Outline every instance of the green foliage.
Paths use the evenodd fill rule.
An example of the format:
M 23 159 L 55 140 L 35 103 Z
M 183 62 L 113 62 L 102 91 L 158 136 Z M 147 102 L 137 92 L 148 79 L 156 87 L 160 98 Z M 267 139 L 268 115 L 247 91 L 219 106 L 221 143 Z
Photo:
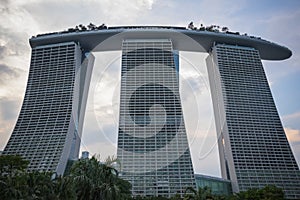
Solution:
M 169 198 L 163 197 L 159 197 L 161 196 L 157 197 L 154 196 L 150 197 L 142 197 L 138 196 L 136 197 L 131 199 L 134 200 L 169 200 Z
M 74 187 L 74 180 L 69 176 L 61 177 L 63 176 L 59 176 L 52 180 L 54 183 L 54 193 L 56 194 L 56 198 L 58 199 L 62 199 L 67 200 L 76 199 L 76 195 Z
M 239 193 L 235 194 L 235 198 L 233 199 L 240 200 L 284 200 L 284 193 L 282 189 L 277 187 L 273 185 L 268 185 L 263 188 L 259 189 L 253 188 L 255 189 L 250 189 L 246 191 L 243 191 Z
M 70 178 L 66 177 L 60 177 L 52 178 L 54 174 L 47 172 L 26 172 L 25 169 L 27 168 L 28 162 L 24 160 L 19 156 L 0 156 L 0 168 L 1 172 L 0 181 L 0 199 L 6 200 L 15 199 L 47 199 L 51 200 L 66 199 L 76 199 L 75 193 L 72 186 L 73 182 Z
M 16 155 L 1 155 L 0 158 L 0 199 L 17 199 L 22 196 L 22 194 L 21 187 L 24 185 L 22 184 L 24 181 L 22 175 L 27 167 L 29 162 L 25 160 L 21 157 Z
M 125 181 L 121 181 L 119 177 L 118 178 L 118 173 L 116 169 L 111 166 L 105 164 L 101 164 L 94 156 L 90 159 L 84 159 L 80 160 L 73 165 L 70 172 L 70 176 L 74 178 L 75 184 L 76 192 L 78 199 L 120 199 L 126 197 L 126 194 L 131 190 L 125 191 L 125 194 L 121 192 L 127 189 L 128 185 L 124 185 L 119 186 L 118 184 L 124 184 Z M 129 190 L 131 187 L 129 185 Z
M 213 195 L 210 188 L 206 187 L 202 188 L 198 188 L 198 191 L 193 188 L 187 188 L 184 198 L 184 200 L 284 200 L 284 193 L 282 189 L 277 187 L 273 185 L 268 185 L 263 188 L 259 189 L 254 188 L 249 190 L 240 192 L 230 196 L 220 195 Z
M 15 155 L 1 155 L 0 158 L 0 174 L 2 177 L 5 176 L 13 176 L 18 174 L 19 173 L 24 171 L 27 167 L 29 163 L 28 161 L 23 159 L 21 156 Z
M 195 188 L 190 187 L 186 189 L 185 194 L 184 200 L 211 200 L 215 199 L 213 194 L 212 193 L 210 188 L 206 186 L 204 188 L 200 188 L 199 186 L 198 190 L 193 189 Z
M 262 190 L 263 195 L 261 199 L 264 200 L 283 200 L 284 198 L 284 193 L 282 189 L 277 187 L 274 185 L 269 185 L 265 186 Z
M 170 198 L 170 200 L 182 200 L 181 196 L 179 195 L 181 194 L 176 194 L 176 195 Z
M 95 157 L 94 158 L 75 161 L 70 169 L 69 174 L 65 176 L 56 176 L 56 174 L 45 172 L 26 172 L 25 169 L 27 168 L 28 162 L 17 156 L 0 156 L 0 168 L 1 172 L 0 181 L 0 200 L 21 199 L 42 199 L 57 200 L 61 199 L 65 200 L 72 199 L 103 199 L 107 200 L 124 199 L 130 199 L 131 193 L 131 184 L 127 181 L 123 180 L 118 177 L 118 171 L 112 167 L 112 163 L 117 162 L 115 158 L 109 158 L 106 163 L 101 164 Z
M 223 196 L 213 195 L 210 188 L 207 187 L 195 189 L 191 187 L 187 189 L 183 198 L 178 194 L 171 198 L 159 197 L 131 197 L 131 183 L 118 177 L 118 172 L 113 166 L 119 162 L 115 157 L 108 157 L 105 163 L 100 163 L 95 156 L 90 159 L 82 159 L 69 164 L 68 173 L 64 176 L 56 176 L 56 174 L 45 172 L 26 172 L 27 167 L 29 162 L 23 159 L 19 156 L 11 155 L 0 155 L 0 200 L 22 199 L 69 200 L 77 199 L 82 200 L 96 199 L 115 200 L 176 200 L 284 200 L 284 193 L 282 189 L 272 185 L 268 185 L 260 189 L 251 189 L 229 196 Z

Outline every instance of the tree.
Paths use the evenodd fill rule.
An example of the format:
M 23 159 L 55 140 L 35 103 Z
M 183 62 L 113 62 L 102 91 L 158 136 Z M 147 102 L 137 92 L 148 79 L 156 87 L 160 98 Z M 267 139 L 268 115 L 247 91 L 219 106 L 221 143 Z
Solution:
M 237 200 L 256 200 L 260 199 L 259 189 L 255 188 L 251 188 L 253 189 L 250 189 L 246 191 L 242 191 L 236 194 L 235 196 Z
M 76 194 L 74 184 L 75 184 L 73 179 L 69 176 L 57 176 L 56 178 L 52 180 L 54 187 L 53 189 L 56 196 L 56 199 L 62 199 L 67 200 L 76 199 Z
M 56 199 L 55 197 L 54 184 L 52 180 L 51 181 L 51 176 L 52 174 L 48 172 L 41 172 L 35 171 L 33 172 L 26 173 L 22 174 L 19 178 L 22 180 L 20 180 L 21 186 L 20 190 L 22 193 L 22 197 L 26 199 L 36 199 L 40 198 L 47 199 Z
M 129 182 L 119 178 L 117 170 L 113 167 L 114 163 L 118 163 L 117 159 L 113 157 L 108 158 L 105 163 L 101 163 L 94 157 L 90 159 L 86 159 L 75 161 L 70 170 L 70 173 L 65 176 L 57 176 L 51 172 L 40 172 L 36 171 L 30 172 L 26 172 L 28 162 L 18 156 L 0 156 L 0 199 L 47 199 L 51 200 L 68 199 L 103 199 L 107 200 L 122 199 L 131 199 L 131 185 Z
M 242 191 L 236 194 L 235 195 L 235 199 L 240 200 L 258 200 L 256 199 L 263 200 L 283 200 L 284 198 L 284 193 L 282 189 L 277 187 L 273 185 L 267 185 L 263 188 L 259 189 L 256 188 L 250 189 L 246 191 Z
M 195 188 L 190 187 L 185 191 L 185 195 L 184 200 L 212 200 L 214 199 L 214 195 L 212 193 L 210 188 L 206 186 L 203 188 L 199 187 L 198 190 L 193 189 Z
M 125 199 L 130 197 L 130 192 L 131 186 L 129 182 L 122 180 L 118 177 L 118 172 L 112 165 L 114 159 L 110 159 L 108 164 L 100 163 L 94 156 L 90 159 L 82 159 L 74 163 L 70 171 L 70 175 L 75 182 L 75 188 L 78 199 L 108 199 L 106 200 L 115 199 Z
M 24 172 L 27 167 L 29 162 L 25 160 L 20 156 L 16 155 L 1 155 L 0 158 L 0 199 L 17 199 L 22 197 L 22 181 L 23 179 L 19 176 Z
M 73 185 L 72 187 L 73 181 L 68 177 L 60 177 L 53 178 L 53 173 L 49 172 L 37 172 L 39 171 L 27 172 L 25 171 L 29 162 L 25 160 L 19 156 L 10 155 L 0 156 L 0 168 L 1 172 L 0 183 L 0 199 L 52 199 L 75 199 L 75 193 Z
M 263 188 L 262 188 L 260 192 L 261 192 L 261 199 L 264 200 L 283 200 L 284 198 L 284 193 L 282 189 L 277 187 L 274 185 L 268 185 Z
M 17 155 L 1 155 L 0 158 L 0 173 L 1 177 L 10 176 L 12 177 L 13 176 L 18 174 L 19 173 L 24 171 L 27 167 L 29 163 L 29 161 L 23 159 L 21 156 Z

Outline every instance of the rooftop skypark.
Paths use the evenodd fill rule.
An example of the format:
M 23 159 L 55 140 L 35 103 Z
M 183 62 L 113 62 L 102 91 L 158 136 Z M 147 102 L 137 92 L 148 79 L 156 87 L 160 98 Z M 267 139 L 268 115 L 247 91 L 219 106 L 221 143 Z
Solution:
M 235 32 L 229 31 L 229 27 L 223 27 L 216 25 L 205 26 L 201 24 L 200 28 L 195 27 L 191 21 L 187 27 L 165 26 L 115 26 L 109 27 L 104 24 L 97 26 L 91 23 L 86 26 L 81 24 L 73 28 L 69 28 L 65 31 L 34 35 L 30 40 L 30 44 L 32 48 L 39 46 L 72 41 L 80 43 L 82 49 L 86 51 L 110 51 L 121 50 L 121 46 L 123 38 L 164 38 L 168 38 L 176 42 L 173 43 L 173 48 L 179 51 L 202 52 L 206 53 L 210 52 L 211 48 L 214 44 L 224 44 L 251 47 L 259 50 L 260 58 L 264 60 L 281 60 L 289 58 L 293 53 L 287 48 L 278 44 L 262 39 L 259 37 L 251 36 L 245 33 Z
M 229 34 L 246 36 L 252 38 L 261 39 L 261 37 L 251 36 L 250 37 L 247 33 L 241 34 L 239 33 L 241 32 L 235 32 L 229 31 L 229 28 L 224 26 L 225 27 L 222 27 L 218 25 L 214 25 L 204 26 L 202 23 L 198 29 L 196 26 L 194 26 L 193 22 L 190 22 L 187 27 L 169 26 L 115 26 L 109 27 L 103 23 L 103 24 L 99 25 L 99 26 L 92 23 L 91 23 L 87 25 L 80 24 L 78 25 L 73 28 L 69 28 L 66 30 L 58 32 L 53 32 L 49 33 L 39 34 L 35 37 L 45 36 L 47 35 L 60 34 L 81 32 L 92 31 L 104 30 L 119 29 L 164 29 L 183 30 L 204 31 L 205 31 L 217 33 Z

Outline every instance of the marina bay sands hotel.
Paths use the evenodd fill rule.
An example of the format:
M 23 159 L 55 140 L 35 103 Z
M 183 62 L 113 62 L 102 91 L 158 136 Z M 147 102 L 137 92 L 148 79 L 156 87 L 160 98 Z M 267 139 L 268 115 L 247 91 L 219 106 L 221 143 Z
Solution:
M 187 187 L 195 187 L 195 177 L 186 133 L 179 91 L 179 75 L 180 64 L 179 51 L 202 52 L 208 54 L 206 60 L 215 119 L 222 178 L 230 180 L 233 192 L 243 191 L 252 188 L 258 188 L 273 184 L 283 189 L 287 198 L 300 200 L 300 176 L 299 169 L 287 139 L 270 90 L 261 60 L 284 60 L 292 55 L 291 51 L 287 48 L 260 38 L 229 32 L 187 29 L 183 27 L 153 26 L 128 26 L 122 27 L 97 28 L 66 31 L 35 36 L 30 39 L 32 50 L 28 82 L 22 107 L 13 132 L 2 154 L 18 154 L 30 161 L 28 170 L 51 171 L 63 175 L 68 160 L 78 158 L 87 98 L 94 60 L 93 52 L 122 51 L 120 108 L 117 156 L 121 163 L 121 176 L 132 184 L 132 195 L 137 196 L 173 196 L 177 193 L 183 194 Z

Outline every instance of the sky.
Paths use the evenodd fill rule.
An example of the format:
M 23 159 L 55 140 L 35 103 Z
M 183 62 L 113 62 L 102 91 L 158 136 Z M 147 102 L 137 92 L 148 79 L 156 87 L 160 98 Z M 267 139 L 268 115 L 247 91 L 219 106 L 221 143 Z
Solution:
M 185 26 L 192 20 L 197 27 L 201 24 L 207 26 L 213 24 L 229 27 L 230 30 L 261 37 L 268 40 L 285 46 L 292 50 L 293 54 L 291 58 L 281 61 L 263 61 L 264 67 L 278 111 L 292 149 L 299 166 L 300 162 L 300 93 L 298 88 L 300 84 L 300 1 L 296 0 L 227 0 L 193 0 L 189 1 L 175 0 L 75 0 L 0 0 L 0 150 L 3 150 L 12 132 L 20 110 L 25 92 L 30 62 L 31 49 L 28 41 L 30 37 L 38 34 L 65 30 L 76 25 L 93 23 L 97 25 L 104 23 L 109 26 L 130 25 L 156 25 Z M 220 176 L 219 161 L 212 105 L 205 61 L 207 54 L 201 53 L 180 52 L 180 92 L 188 138 L 195 172 L 215 176 Z M 104 53 L 94 53 L 96 59 L 93 72 L 87 106 L 82 139 L 81 151 L 88 151 L 92 154 L 99 154 L 103 157 L 116 154 L 120 81 L 120 52 L 108 52 Z

